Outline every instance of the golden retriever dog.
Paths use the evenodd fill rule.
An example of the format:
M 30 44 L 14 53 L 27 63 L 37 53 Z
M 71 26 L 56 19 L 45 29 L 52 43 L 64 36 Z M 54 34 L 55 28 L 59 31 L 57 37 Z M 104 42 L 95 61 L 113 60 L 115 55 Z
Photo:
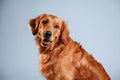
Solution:
M 36 36 L 36 42 L 39 52 L 40 59 L 39 62 L 39 68 L 41 73 L 45 76 L 46 80 L 110 80 L 110 78 L 101 64 L 99 63 L 86 51 L 76 42 L 71 39 L 69 35 L 69 31 L 66 22 L 61 19 L 53 15 L 49 14 L 42 14 L 35 18 L 31 19 L 30 20 L 28 24 L 33 35 Z

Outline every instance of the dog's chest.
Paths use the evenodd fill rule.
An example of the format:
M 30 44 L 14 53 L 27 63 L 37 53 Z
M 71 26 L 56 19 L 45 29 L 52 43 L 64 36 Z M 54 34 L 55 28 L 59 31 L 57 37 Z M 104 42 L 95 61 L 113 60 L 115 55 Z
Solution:
M 57 74 L 59 73 L 57 72 L 61 72 L 60 69 L 61 67 L 59 62 L 58 59 L 57 61 L 55 57 L 47 56 L 42 56 L 40 60 L 40 70 L 43 75 L 48 79 L 50 79 L 54 80 L 54 79 L 56 75 Z
M 45 56 L 41 58 L 40 63 L 40 70 L 41 72 L 46 78 L 54 80 L 64 80 L 65 78 L 65 74 L 67 78 L 71 78 L 72 76 L 73 70 L 72 59 L 71 59 L 68 57 L 64 57 L 60 58 L 56 57 L 51 57 Z M 71 76 L 67 76 L 66 74 L 70 74 L 69 75 L 71 74 Z

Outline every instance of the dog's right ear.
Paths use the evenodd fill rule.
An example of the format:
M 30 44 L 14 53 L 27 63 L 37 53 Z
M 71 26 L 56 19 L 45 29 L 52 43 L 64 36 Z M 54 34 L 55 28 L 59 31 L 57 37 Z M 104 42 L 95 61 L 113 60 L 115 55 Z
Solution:
M 36 35 L 38 31 L 36 23 L 36 19 L 34 18 L 35 19 L 30 19 L 30 22 L 29 20 L 28 24 L 33 35 Z
M 62 25 L 61 36 L 62 41 L 65 45 L 68 41 L 69 35 L 69 31 L 67 27 L 67 25 L 65 21 L 62 21 Z

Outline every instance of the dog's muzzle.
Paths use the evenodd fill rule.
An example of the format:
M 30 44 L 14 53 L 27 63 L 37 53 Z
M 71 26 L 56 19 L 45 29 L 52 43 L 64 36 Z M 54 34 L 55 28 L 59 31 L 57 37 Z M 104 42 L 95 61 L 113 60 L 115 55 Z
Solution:
M 50 38 L 52 34 L 52 32 L 50 31 L 46 31 L 44 34 L 44 38 L 46 39 L 50 39 Z
M 52 32 L 51 31 L 47 31 L 44 33 L 44 37 L 45 38 L 41 39 L 41 44 L 43 47 L 47 47 L 51 42 L 52 44 L 52 41 L 50 39 L 52 35 Z

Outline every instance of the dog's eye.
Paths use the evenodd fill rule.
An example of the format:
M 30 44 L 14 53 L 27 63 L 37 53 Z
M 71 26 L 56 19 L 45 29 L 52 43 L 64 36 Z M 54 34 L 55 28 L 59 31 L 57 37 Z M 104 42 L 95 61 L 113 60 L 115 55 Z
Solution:
M 57 25 L 55 25 L 54 28 L 59 28 L 59 26 Z
M 48 22 L 48 20 L 45 20 L 41 22 L 44 24 L 45 26 Z

